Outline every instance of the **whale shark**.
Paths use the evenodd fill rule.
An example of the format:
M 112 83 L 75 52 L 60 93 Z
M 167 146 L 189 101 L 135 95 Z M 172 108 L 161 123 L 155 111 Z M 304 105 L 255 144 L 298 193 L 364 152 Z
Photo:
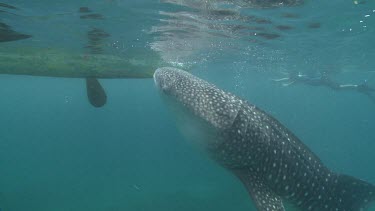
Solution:
M 155 83 L 167 105 L 175 114 L 178 125 L 186 137 L 190 141 L 220 165 L 234 174 L 244 185 L 256 207 L 260 211 L 282 211 L 289 207 L 300 210 L 325 211 L 358 211 L 367 209 L 375 202 L 375 186 L 365 181 L 347 175 L 334 172 L 324 165 L 320 159 L 295 135 L 277 120 L 256 106 L 241 98 L 220 89 L 214 85 L 180 69 L 169 67 L 165 67 L 155 70 L 154 77 Z

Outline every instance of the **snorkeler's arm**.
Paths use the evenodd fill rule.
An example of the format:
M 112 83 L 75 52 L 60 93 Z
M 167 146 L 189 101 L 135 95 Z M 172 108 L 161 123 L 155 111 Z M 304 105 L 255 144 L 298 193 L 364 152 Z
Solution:
M 283 81 L 290 80 L 290 78 L 281 78 L 279 79 L 271 79 L 272 81 L 279 82 Z
M 341 89 L 357 89 L 358 87 L 358 85 L 354 84 L 344 84 L 337 86 Z

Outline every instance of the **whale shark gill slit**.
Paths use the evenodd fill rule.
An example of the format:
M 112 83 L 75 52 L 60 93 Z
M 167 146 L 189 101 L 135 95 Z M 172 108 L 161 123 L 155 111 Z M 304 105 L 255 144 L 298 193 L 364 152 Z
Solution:
M 107 101 L 107 96 L 104 89 L 101 85 L 97 78 L 86 78 L 86 86 L 87 94 L 90 104 L 94 106 L 95 107 L 101 107 L 105 105 Z
M 158 68 L 154 74 L 154 80 L 156 85 L 163 97 L 179 118 L 184 117 L 186 121 L 198 119 L 206 124 L 182 125 L 184 127 L 196 127 L 195 130 L 199 136 L 190 137 L 188 132 L 186 139 L 193 142 L 199 140 L 200 146 L 212 159 L 238 177 L 247 190 L 259 211 L 283 211 L 286 204 L 291 205 L 296 208 L 305 211 L 362 211 L 375 201 L 375 186 L 364 181 L 346 175 L 335 173 L 325 166 L 319 158 L 289 130 L 273 117 L 267 113 L 246 101 L 211 84 L 185 71 L 174 68 Z

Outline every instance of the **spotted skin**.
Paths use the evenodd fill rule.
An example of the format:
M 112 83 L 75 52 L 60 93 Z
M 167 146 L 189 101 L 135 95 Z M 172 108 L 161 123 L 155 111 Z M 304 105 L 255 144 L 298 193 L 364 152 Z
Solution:
M 200 137 L 195 136 L 193 141 L 198 141 L 204 150 L 216 161 L 224 167 L 234 173 L 243 183 L 259 211 L 281 211 L 285 210 L 283 202 L 287 202 L 302 210 L 323 211 L 356 211 L 365 210 L 369 203 L 375 201 L 375 187 L 367 182 L 345 175 L 335 173 L 328 169 L 313 152 L 308 149 L 298 138 L 278 121 L 260 109 L 244 100 L 224 91 L 209 83 L 182 70 L 166 67 L 157 69 L 154 75 L 154 81 L 162 94 L 173 107 L 178 107 L 178 111 L 184 111 L 177 116 L 183 117 L 185 122 L 194 123 L 187 127 L 196 126 L 199 131 Z M 189 117 L 195 121 L 188 121 Z

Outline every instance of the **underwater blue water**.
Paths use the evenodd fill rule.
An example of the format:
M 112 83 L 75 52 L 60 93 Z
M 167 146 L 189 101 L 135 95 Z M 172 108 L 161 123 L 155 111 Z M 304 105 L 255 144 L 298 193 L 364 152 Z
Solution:
M 56 78 L 8 75 L 0 75 L 0 211 L 45 211 L 88 210 L 92 211 L 205 210 L 255 210 L 246 191 L 237 179 L 191 146 L 178 131 L 170 113 L 160 99 L 152 79 L 106 79 L 100 80 L 108 95 L 108 103 L 102 108 L 94 108 L 88 103 L 83 79 Z M 215 58 L 192 68 L 192 73 L 246 99 L 260 107 L 281 121 L 318 155 L 326 165 L 336 171 L 360 178 L 375 184 L 375 102 L 363 94 L 353 91 L 336 91 L 326 87 L 301 84 L 285 86 L 271 80 L 286 76 L 280 72 L 291 69 L 307 73 L 323 67 L 340 69 L 332 78 L 343 83 L 360 83 L 367 79 L 370 86 L 375 87 L 374 57 L 375 5 L 370 1 L 357 6 L 350 1 L 343 3 L 337 0 L 328 2 L 320 1 L 306 1 L 312 5 L 301 12 L 306 20 L 322 20 L 322 26 L 318 32 L 309 32 L 304 27 L 283 38 L 281 42 L 271 40 L 271 45 L 261 49 L 241 45 L 246 51 L 235 48 L 215 52 Z M 6 15 L 0 17 L 17 29 L 34 35 L 32 46 L 61 46 L 80 51 L 86 41 L 78 35 L 86 30 L 78 25 L 69 25 L 75 17 L 68 15 L 54 16 L 50 14 L 70 12 L 83 5 L 89 5 L 110 17 L 99 24 L 112 34 L 112 38 L 123 44 L 154 41 L 148 33 L 139 33 L 148 26 L 154 24 L 155 20 L 147 20 L 154 7 L 168 9 L 168 5 L 156 6 L 148 1 L 135 3 L 130 1 L 69 1 L 50 3 L 41 0 L 33 1 L 2 1 L 23 8 L 28 16 L 36 16 L 38 21 L 27 18 L 14 19 Z M 258 10 L 265 17 L 274 10 Z M 52 30 L 56 36 L 52 37 L 43 32 Z M 140 11 L 145 12 L 146 16 L 134 17 Z M 361 19 L 369 23 L 364 31 Z M 111 50 L 115 53 L 123 53 L 121 48 Z M 311 7 L 316 10 L 315 17 L 311 11 Z M 205 53 L 216 50 L 206 49 Z M 366 13 L 372 16 L 365 18 Z M 304 39 L 299 37 L 309 35 Z

